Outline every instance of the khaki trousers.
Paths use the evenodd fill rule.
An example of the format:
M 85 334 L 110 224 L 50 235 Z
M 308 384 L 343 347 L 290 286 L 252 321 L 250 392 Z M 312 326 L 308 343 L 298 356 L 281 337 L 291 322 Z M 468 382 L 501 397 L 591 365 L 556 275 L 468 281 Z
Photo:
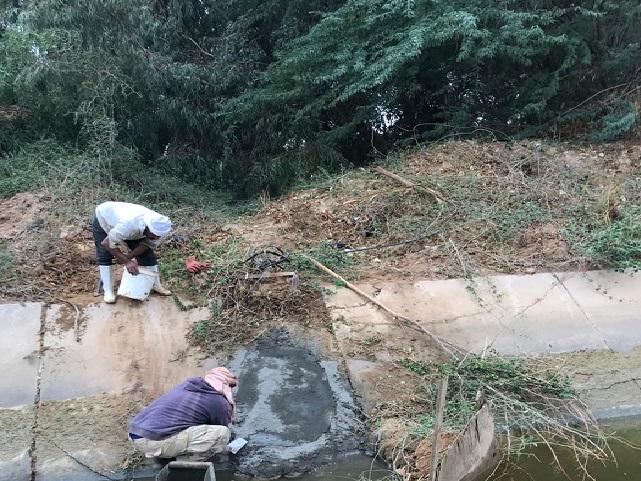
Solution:
M 192 460 L 208 460 L 215 454 L 227 452 L 227 447 L 230 437 L 230 431 L 226 426 L 210 425 L 197 425 L 184 430 L 174 435 L 159 441 L 155 441 L 144 438 L 132 440 L 134 448 L 149 458 L 155 457 L 166 458 L 182 457 Z

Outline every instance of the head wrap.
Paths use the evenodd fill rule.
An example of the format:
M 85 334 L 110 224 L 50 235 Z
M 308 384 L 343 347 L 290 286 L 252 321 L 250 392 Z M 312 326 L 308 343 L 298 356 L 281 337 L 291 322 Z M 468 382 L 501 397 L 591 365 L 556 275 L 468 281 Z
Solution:
M 232 387 L 237 386 L 237 377 L 226 368 L 224 367 L 219 367 L 212 369 L 205 374 L 204 379 L 213 389 L 223 395 L 231 405 L 233 411 L 234 405 L 234 401 L 232 391 Z
M 154 212 L 144 216 L 143 220 L 145 224 L 149 229 L 150 232 L 160 237 L 166 236 L 171 230 L 172 224 L 169 218 L 163 215 Z

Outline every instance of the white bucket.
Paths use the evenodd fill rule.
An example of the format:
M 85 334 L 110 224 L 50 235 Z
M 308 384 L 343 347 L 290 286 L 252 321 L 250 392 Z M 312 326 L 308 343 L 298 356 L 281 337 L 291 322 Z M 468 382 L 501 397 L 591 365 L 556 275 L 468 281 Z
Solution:
M 128 272 L 126 268 L 124 268 L 120 285 L 118 291 L 118 295 L 121 296 L 143 301 L 147 299 L 159 274 L 139 266 L 139 274 L 134 276 Z

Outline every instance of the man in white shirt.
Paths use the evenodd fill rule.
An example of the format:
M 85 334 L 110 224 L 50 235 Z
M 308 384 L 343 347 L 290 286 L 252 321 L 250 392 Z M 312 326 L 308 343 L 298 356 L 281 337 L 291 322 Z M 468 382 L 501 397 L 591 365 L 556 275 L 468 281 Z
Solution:
M 171 222 L 169 218 L 140 205 L 121 202 L 104 202 L 96 207 L 92 225 L 94 240 L 96 248 L 96 256 L 104 291 L 104 302 L 109 303 L 114 303 L 116 299 L 113 288 L 112 262 L 114 258 L 119 263 L 125 266 L 129 273 L 136 276 L 139 272 L 138 266 L 144 266 L 155 272 L 159 272 L 156 257 L 153 250 L 157 245 L 159 239 L 168 235 L 171 231 Z M 157 277 L 153 290 L 162 295 L 171 295 L 170 291 L 164 288 Z M 117 246 L 123 243 L 127 245 L 129 252 L 125 253 Z

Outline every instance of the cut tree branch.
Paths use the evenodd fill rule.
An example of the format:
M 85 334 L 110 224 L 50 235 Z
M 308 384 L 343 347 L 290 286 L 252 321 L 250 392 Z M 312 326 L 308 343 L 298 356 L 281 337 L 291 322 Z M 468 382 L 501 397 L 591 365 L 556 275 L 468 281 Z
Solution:
M 407 187 L 424 192 L 435 197 L 438 203 L 442 203 L 446 202 L 444 196 L 439 192 L 433 189 L 419 185 L 383 168 L 383 167 L 378 166 L 373 169 L 379 173 L 390 178 Z
M 306 254 L 302 254 L 302 257 L 306 259 L 319 269 L 338 280 L 351 290 L 375 305 L 392 316 L 395 320 L 402 321 L 402 325 L 409 327 L 428 336 L 438 343 L 442 349 L 455 359 L 458 359 L 453 349 L 463 353 L 461 349 L 445 341 L 436 335 L 425 329 L 416 321 L 409 318 L 394 311 L 380 302 L 321 263 Z

